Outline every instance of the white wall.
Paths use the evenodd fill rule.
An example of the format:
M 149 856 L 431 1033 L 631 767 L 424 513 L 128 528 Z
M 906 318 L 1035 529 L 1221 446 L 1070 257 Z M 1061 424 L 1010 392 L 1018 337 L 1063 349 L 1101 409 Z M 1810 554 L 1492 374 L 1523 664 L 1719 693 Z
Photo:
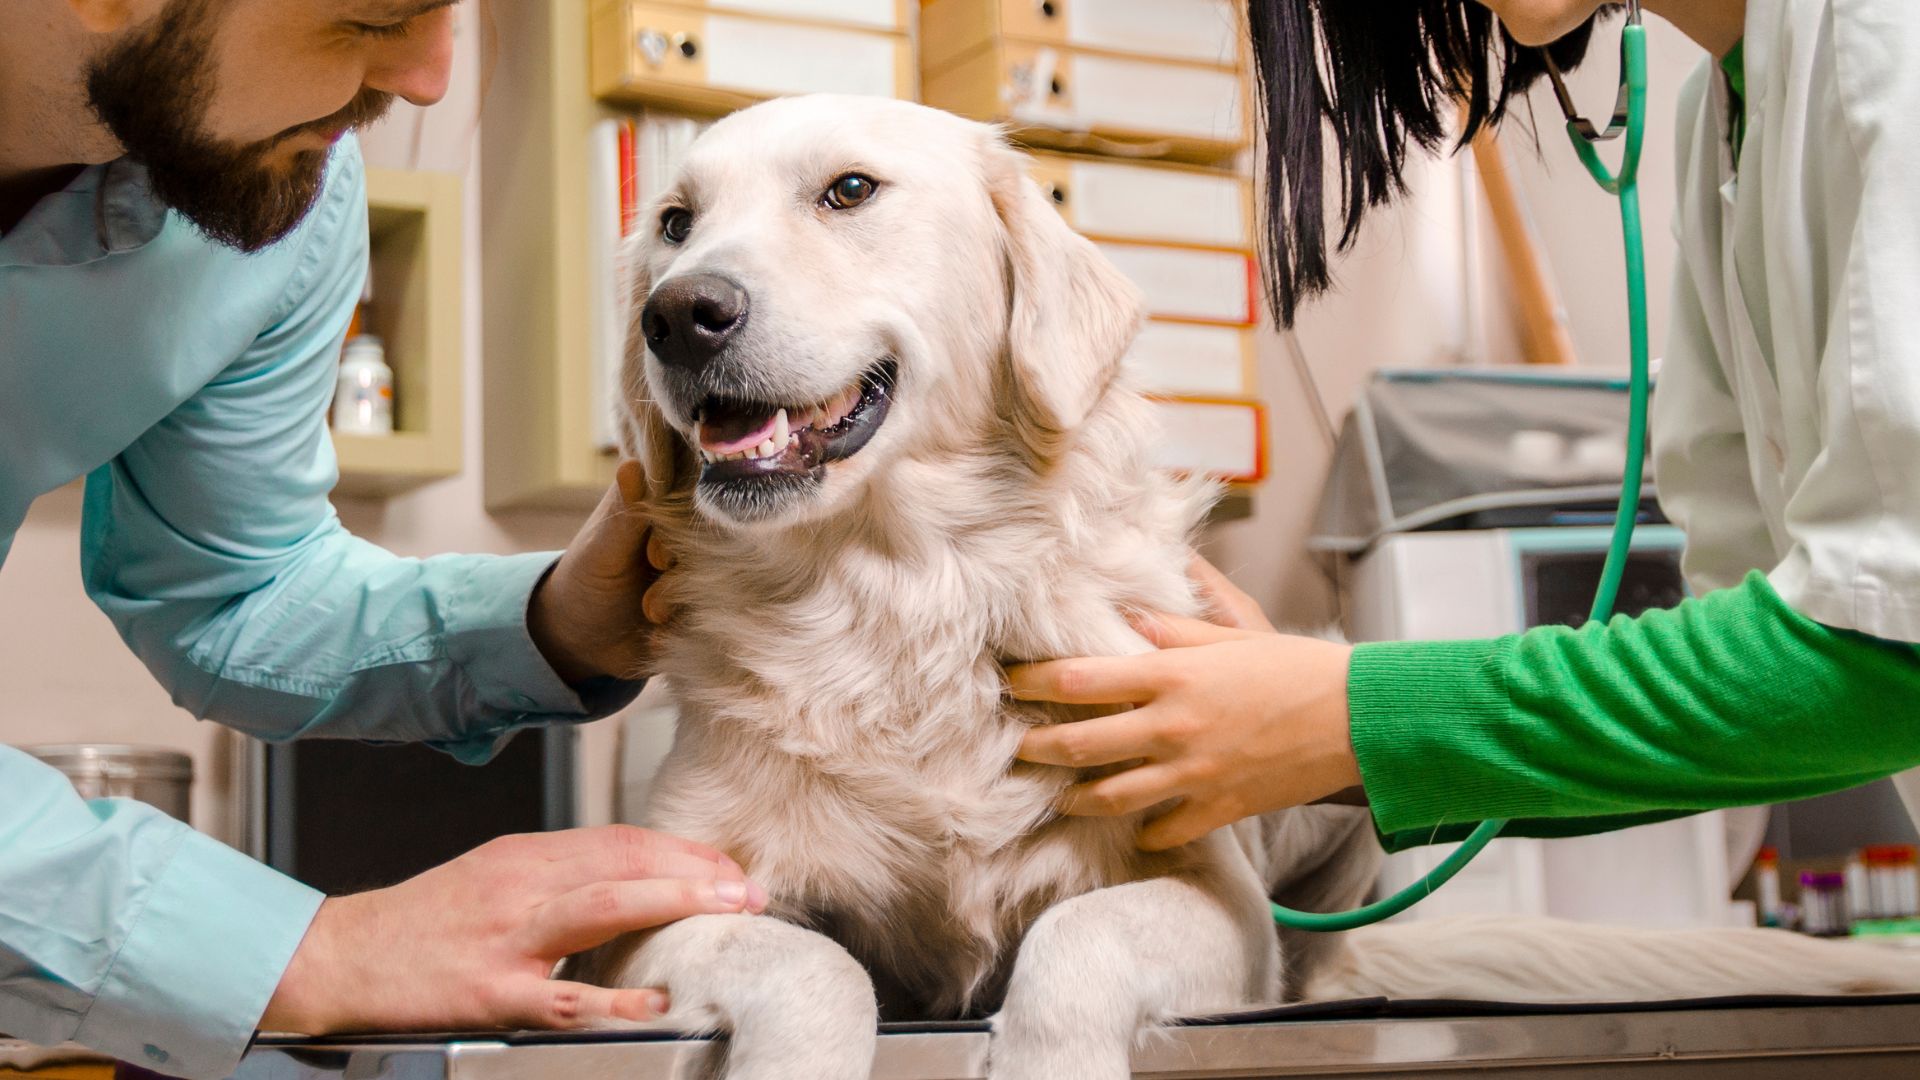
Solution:
M 81 591 L 77 567 L 78 487 L 44 497 L 33 509 L 0 576 L 0 742 L 127 741 L 174 747 L 193 753 L 200 776 L 192 805 L 197 824 L 229 839 L 219 729 L 195 722 L 171 705 Z M 1330 411 L 1338 421 L 1371 370 L 1453 362 L 1460 344 L 1459 267 L 1461 171 L 1453 163 L 1435 163 L 1419 171 L 1416 197 L 1373 220 L 1357 249 L 1340 267 L 1341 290 L 1303 315 L 1299 334 Z M 1262 385 L 1271 407 L 1274 477 L 1256 496 L 1254 517 L 1221 527 L 1209 548 L 1214 557 L 1284 623 L 1312 626 L 1335 618 L 1332 589 L 1302 547 L 1329 452 L 1278 336 L 1266 335 L 1260 357 Z M 469 174 L 465 474 L 389 500 L 342 502 L 341 515 L 352 530 L 401 554 L 545 550 L 565 544 L 576 521 L 558 514 L 489 515 L 482 509 L 479 310 L 477 178 Z M 1563 142 L 1550 96 L 1535 95 L 1544 143 L 1537 159 L 1523 137 L 1508 136 L 1567 304 L 1584 361 L 1617 367 L 1625 351 L 1617 217 L 1609 201 L 1586 180 Z M 1672 203 L 1670 124 L 1673 94 L 1697 53 L 1668 28 L 1658 24 L 1654 36 L 1654 128 L 1644 169 L 1657 343 L 1663 330 L 1672 255 L 1663 234 Z M 471 86 L 458 90 L 418 142 L 425 157 L 471 161 Z M 611 804 L 612 723 L 586 731 L 592 770 L 583 801 L 589 820 L 606 820 Z M 1603 46 L 1578 81 L 1585 106 L 1598 112 L 1611 102 L 1611 48 Z M 382 162 L 413 151 L 412 115 L 401 109 L 387 133 L 368 139 L 369 157 Z M 1488 313 L 1491 355 L 1511 360 L 1514 339 L 1496 302 Z

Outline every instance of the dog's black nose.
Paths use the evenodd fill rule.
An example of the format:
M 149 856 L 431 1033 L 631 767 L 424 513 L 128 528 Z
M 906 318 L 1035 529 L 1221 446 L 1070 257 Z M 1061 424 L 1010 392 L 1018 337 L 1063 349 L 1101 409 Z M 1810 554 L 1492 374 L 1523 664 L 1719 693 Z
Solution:
M 747 320 L 749 301 L 747 292 L 733 280 L 715 273 L 693 273 L 669 279 L 654 290 L 643 308 L 641 325 L 649 347 L 663 364 L 697 371 L 712 361 Z

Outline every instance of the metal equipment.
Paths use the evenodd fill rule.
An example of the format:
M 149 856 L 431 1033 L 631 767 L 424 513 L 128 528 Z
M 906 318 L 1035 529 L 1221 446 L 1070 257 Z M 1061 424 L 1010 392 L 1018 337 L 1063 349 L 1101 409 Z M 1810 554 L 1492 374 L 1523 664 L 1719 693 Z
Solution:
M 1665 1078 L 1766 1080 L 1828 1073 L 1863 1080 L 1920 1075 L 1920 997 L 1890 999 L 1712 1002 L 1613 1008 L 1499 1006 L 1368 1001 L 1276 1009 L 1176 1027 L 1147 1041 L 1134 1056 L 1134 1076 L 1146 1080 L 1281 1077 L 1454 1077 L 1468 1070 L 1529 1077 L 1626 1078 L 1657 1067 Z M 725 1051 L 716 1039 L 682 1039 L 666 1033 L 562 1034 L 304 1041 L 260 1040 L 234 1080 L 692 1080 L 714 1076 Z M 873 1080 L 984 1080 L 990 1039 L 984 1023 L 883 1026 Z
M 165 749 L 118 744 L 75 744 L 25 746 L 20 749 L 63 773 L 83 799 L 130 798 L 152 805 L 182 822 L 188 822 L 193 763 L 189 755 Z

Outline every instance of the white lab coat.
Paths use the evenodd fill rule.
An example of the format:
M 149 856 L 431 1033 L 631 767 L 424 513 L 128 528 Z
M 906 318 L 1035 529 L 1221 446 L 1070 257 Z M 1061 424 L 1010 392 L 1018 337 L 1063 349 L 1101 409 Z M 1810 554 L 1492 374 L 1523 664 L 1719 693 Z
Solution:
M 1920 0 L 1749 0 L 1745 41 L 1748 128 L 1737 172 L 1729 148 L 1730 92 L 1716 62 L 1705 61 L 1683 93 L 1679 127 L 1680 192 L 1675 221 L 1683 259 L 1676 277 L 1673 324 L 1654 406 L 1653 446 L 1661 503 L 1688 535 L 1685 570 L 1696 593 L 1735 584 L 1750 570 L 1763 569 L 1784 601 L 1819 623 L 1905 642 L 1920 642 Z M 1920 810 L 1920 776 L 1897 778 L 1910 811 Z

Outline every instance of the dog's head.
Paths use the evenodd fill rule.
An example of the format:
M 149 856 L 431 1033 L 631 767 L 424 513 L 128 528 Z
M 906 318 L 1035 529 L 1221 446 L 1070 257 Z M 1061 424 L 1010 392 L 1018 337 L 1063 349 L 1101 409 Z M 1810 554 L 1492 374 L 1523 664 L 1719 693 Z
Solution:
M 629 256 L 637 284 L 629 336 L 627 385 L 634 412 L 630 449 L 644 464 L 657 497 L 690 491 L 705 517 L 736 526 L 785 526 L 835 513 L 894 461 L 1011 438 L 1036 469 L 1049 465 L 1105 391 L 1141 318 L 1137 291 L 1087 242 L 1071 231 L 1027 173 L 1028 162 L 993 129 L 924 107 L 879 99 L 816 96 L 778 100 L 734 114 L 702 136 Z

